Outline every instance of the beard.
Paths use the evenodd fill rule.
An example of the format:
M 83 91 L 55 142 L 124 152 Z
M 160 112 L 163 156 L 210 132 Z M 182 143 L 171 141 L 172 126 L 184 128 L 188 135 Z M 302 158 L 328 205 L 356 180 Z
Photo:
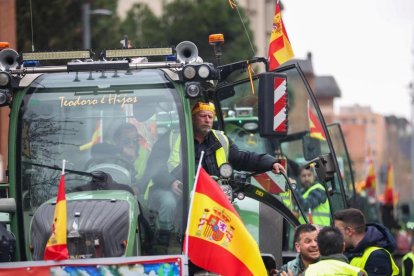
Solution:
M 204 136 L 205 136 L 210 132 L 211 128 L 210 126 L 207 126 L 203 125 L 205 126 L 200 126 L 196 128 L 196 131 Z

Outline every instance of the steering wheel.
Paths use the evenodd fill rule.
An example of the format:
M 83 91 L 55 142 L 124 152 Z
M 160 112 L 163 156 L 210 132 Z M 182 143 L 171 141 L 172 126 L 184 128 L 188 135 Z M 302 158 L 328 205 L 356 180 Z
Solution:
M 93 158 L 85 164 L 85 169 L 87 172 L 98 171 L 102 171 L 111 175 L 112 179 L 116 182 L 120 184 L 132 185 L 132 180 L 135 175 L 136 171 L 132 163 L 124 158 L 120 156 L 113 156 L 106 158 Z

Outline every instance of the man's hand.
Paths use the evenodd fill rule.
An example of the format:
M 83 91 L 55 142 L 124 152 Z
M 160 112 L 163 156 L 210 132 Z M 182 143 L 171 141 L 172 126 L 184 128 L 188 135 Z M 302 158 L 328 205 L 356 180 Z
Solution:
M 182 197 L 183 191 L 183 183 L 181 181 L 177 180 L 176 180 L 171 184 L 171 188 L 172 192 L 180 198 Z
M 273 173 L 278 174 L 283 173 L 281 172 L 286 173 L 285 168 L 279 163 L 275 162 L 273 165 L 272 169 Z

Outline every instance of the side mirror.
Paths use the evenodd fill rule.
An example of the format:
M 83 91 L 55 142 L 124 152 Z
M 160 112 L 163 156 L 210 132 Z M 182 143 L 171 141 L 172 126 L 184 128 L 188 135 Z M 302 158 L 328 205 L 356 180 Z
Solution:
M 14 198 L 0 198 L 0 212 L 11 213 L 15 213 L 16 211 L 16 202 Z
M 259 132 L 262 137 L 269 136 L 285 137 L 287 135 L 288 127 L 288 105 L 287 82 L 287 75 L 281 73 L 265 72 L 259 76 L 259 98 L 258 102 L 259 104 L 258 108 L 259 122 Z
M 320 140 L 313 138 L 307 135 L 305 137 L 304 135 L 302 139 L 303 147 L 303 152 L 305 160 L 308 161 L 312 160 L 316 158 L 322 154 L 321 151 L 321 145 Z
M 308 168 L 313 164 L 317 175 L 320 180 L 326 183 L 326 182 L 334 179 L 335 167 L 332 155 L 330 153 L 328 154 L 320 155 L 320 156 L 314 159 L 307 163 L 304 167 Z

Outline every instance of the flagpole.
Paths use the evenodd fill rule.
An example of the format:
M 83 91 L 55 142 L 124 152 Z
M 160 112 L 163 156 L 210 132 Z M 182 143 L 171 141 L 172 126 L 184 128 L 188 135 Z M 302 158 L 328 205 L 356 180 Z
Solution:
M 188 255 L 188 246 L 189 236 L 188 232 L 189 230 L 189 226 L 192 210 L 194 199 L 194 195 L 196 188 L 198 180 L 200 170 L 204 154 L 204 151 L 201 151 L 200 159 L 198 165 L 192 192 L 191 193 L 190 200 L 189 213 L 188 213 L 186 229 L 185 233 L 185 243 L 184 254 L 187 255 Z
M 64 158 L 62 161 L 62 170 L 61 175 L 64 175 L 65 173 L 65 165 L 66 161 Z

